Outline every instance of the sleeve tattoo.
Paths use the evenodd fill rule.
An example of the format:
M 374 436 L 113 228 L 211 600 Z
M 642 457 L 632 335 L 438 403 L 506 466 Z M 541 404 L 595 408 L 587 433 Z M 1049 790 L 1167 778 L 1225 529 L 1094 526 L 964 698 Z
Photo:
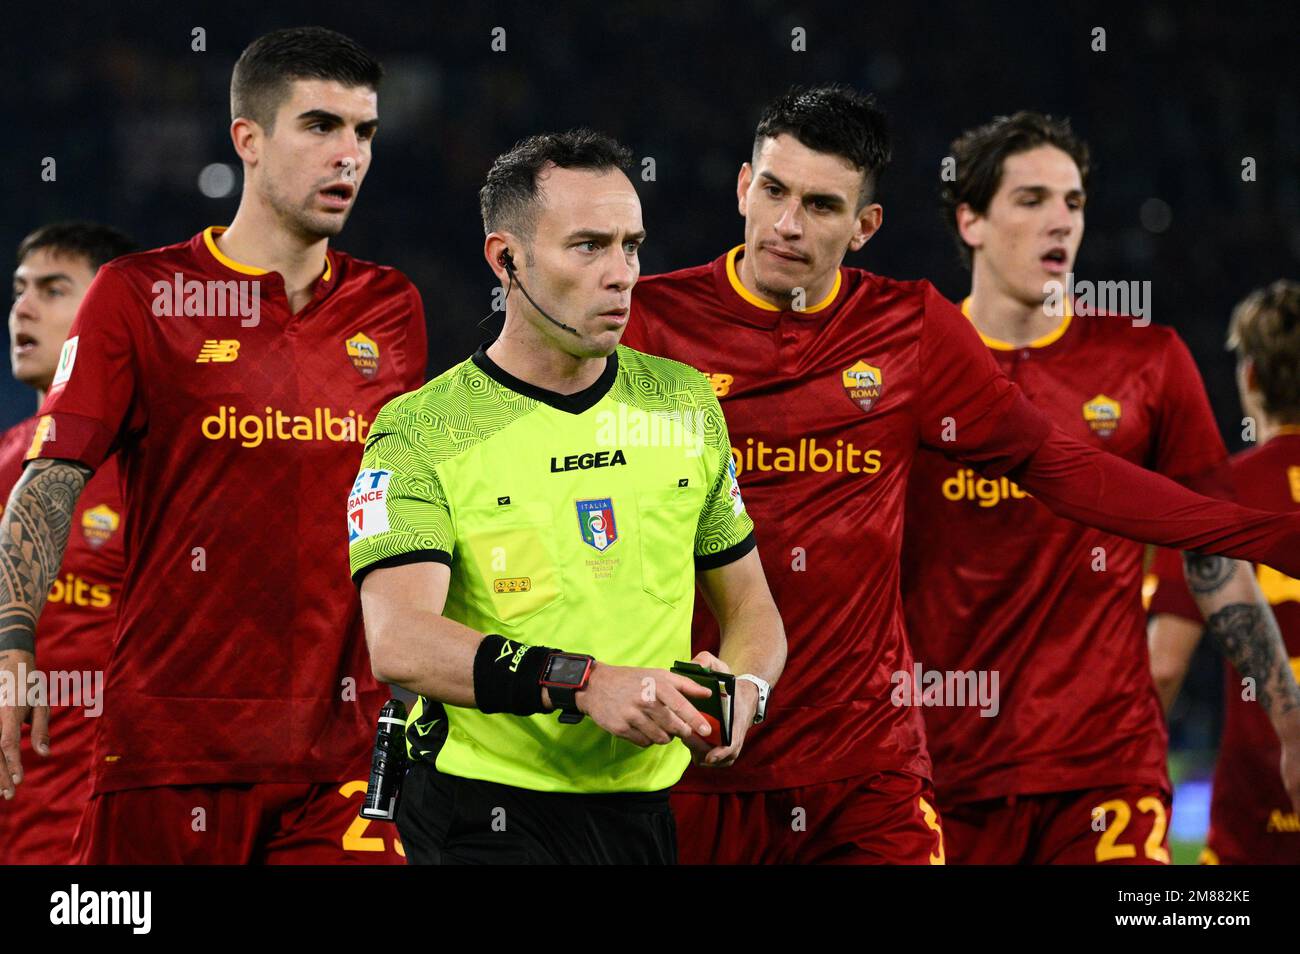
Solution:
M 1271 716 L 1279 716 L 1300 707 L 1300 690 L 1291 669 L 1290 661 L 1273 613 L 1254 585 L 1252 576 L 1248 577 L 1254 596 L 1252 603 L 1222 592 L 1239 573 L 1239 561 L 1224 557 L 1188 552 L 1184 554 L 1185 574 L 1189 588 L 1206 619 L 1206 632 L 1242 677 L 1254 681 L 1257 700 Z
M 69 535 L 75 506 L 91 472 L 82 465 L 66 461 L 42 459 L 29 464 L 13 490 L 0 520 L 0 659 L 7 650 L 34 651 L 36 622 L 60 566 Z

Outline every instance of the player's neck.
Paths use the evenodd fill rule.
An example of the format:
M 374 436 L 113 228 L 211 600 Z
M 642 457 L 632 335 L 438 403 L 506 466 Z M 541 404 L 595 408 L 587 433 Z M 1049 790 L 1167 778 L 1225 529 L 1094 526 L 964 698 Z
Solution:
M 1048 313 L 1041 302 L 1026 303 L 1013 297 L 977 270 L 974 273 L 969 301 L 968 312 L 973 324 L 983 336 L 1017 347 L 1023 347 L 1057 329 L 1063 320 L 1061 316 Z
M 508 320 L 500 335 L 486 350 L 488 357 L 510 375 L 533 386 L 564 395 L 577 393 L 593 385 L 606 369 L 607 357 L 578 358 L 564 352 L 545 340 L 532 328 Z
M 37 412 L 43 406 L 48 390 L 46 387 L 35 387 L 36 403 Z
M 1257 438 L 1257 444 L 1265 444 L 1282 433 L 1300 433 L 1300 426 L 1293 422 L 1287 422 L 1260 412 L 1257 416 L 1258 433 Z
M 288 232 L 258 203 L 242 202 L 231 225 L 214 239 L 224 255 L 238 262 L 277 273 L 283 277 L 292 312 L 297 312 L 310 300 L 312 287 L 325 270 L 328 237 L 308 242 Z
M 789 310 L 794 306 L 794 295 L 777 295 L 759 287 L 754 270 L 752 259 L 744 254 L 743 249 L 739 254 L 736 271 L 737 277 L 748 292 L 778 309 Z M 838 267 L 817 285 L 806 289 L 803 298 L 802 307 L 807 308 L 825 300 L 833 287 L 838 274 Z

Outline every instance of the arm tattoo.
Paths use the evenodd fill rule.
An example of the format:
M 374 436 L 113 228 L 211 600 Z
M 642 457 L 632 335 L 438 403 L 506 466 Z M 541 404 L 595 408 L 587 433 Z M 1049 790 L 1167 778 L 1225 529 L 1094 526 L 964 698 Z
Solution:
M 1241 676 L 1254 682 L 1257 700 L 1272 718 L 1300 708 L 1300 689 L 1291 670 L 1289 658 L 1272 610 L 1260 595 L 1255 602 L 1228 602 L 1213 598 L 1235 574 L 1237 561 L 1225 558 L 1188 553 L 1184 557 L 1187 581 L 1206 619 L 1206 630 L 1222 653 L 1233 665 Z
M 13 649 L 34 652 L 36 622 L 61 563 L 70 531 L 73 512 L 90 472 L 82 465 L 65 461 L 41 459 L 29 464 L 11 494 L 0 521 L 0 652 Z
M 1225 557 L 1188 552 L 1184 556 L 1184 566 L 1187 583 L 1193 595 L 1199 602 L 1201 597 L 1217 592 L 1232 579 L 1236 571 L 1236 561 Z

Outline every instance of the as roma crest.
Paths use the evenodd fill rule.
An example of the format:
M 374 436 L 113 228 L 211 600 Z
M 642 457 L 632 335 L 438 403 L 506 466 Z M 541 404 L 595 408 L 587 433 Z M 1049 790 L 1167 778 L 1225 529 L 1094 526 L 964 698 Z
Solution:
M 352 364 L 361 375 L 368 379 L 374 378 L 379 368 L 379 349 L 377 343 L 362 333 L 358 333 L 345 341 L 348 356 Z
M 600 552 L 605 551 L 617 541 L 618 537 L 613 507 L 611 498 L 576 500 L 577 513 L 583 542 Z
M 1098 395 L 1083 404 L 1082 412 L 1085 420 L 1094 433 L 1103 438 L 1109 438 L 1116 429 L 1121 417 L 1121 406 L 1119 402 L 1102 394 Z
M 854 365 L 842 372 L 842 384 L 849 398 L 865 412 L 869 412 L 881 394 L 883 383 L 881 370 L 859 359 Z
M 83 511 L 81 520 L 83 536 L 92 548 L 98 548 L 110 539 L 120 526 L 120 515 L 107 506 L 102 504 Z

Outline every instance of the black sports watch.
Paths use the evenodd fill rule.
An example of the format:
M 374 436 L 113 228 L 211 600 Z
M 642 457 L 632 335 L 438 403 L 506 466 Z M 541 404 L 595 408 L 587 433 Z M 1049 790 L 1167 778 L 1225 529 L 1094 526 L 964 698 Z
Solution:
M 555 708 L 560 711 L 559 722 L 567 724 L 577 724 L 585 717 L 576 705 L 576 693 L 586 688 L 595 665 L 594 656 L 560 652 L 553 652 L 547 657 L 538 685 L 545 687 Z

